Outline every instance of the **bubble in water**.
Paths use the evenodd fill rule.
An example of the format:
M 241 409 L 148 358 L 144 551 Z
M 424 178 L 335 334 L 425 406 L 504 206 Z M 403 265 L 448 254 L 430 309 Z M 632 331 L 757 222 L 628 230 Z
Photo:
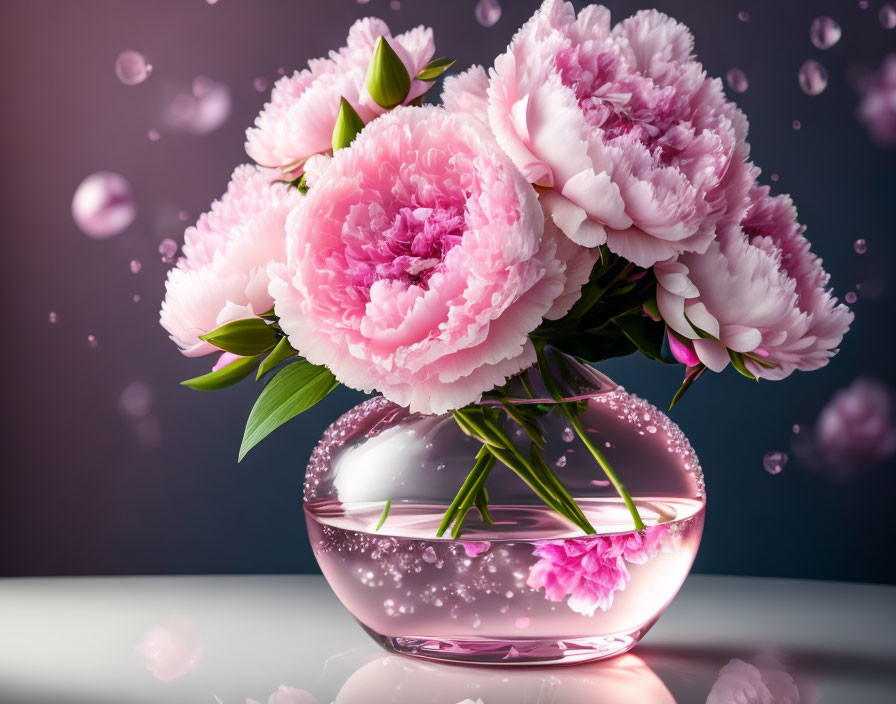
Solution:
M 798 76 L 799 84 L 804 93 L 811 96 L 817 95 L 823 92 L 827 86 L 828 78 L 827 71 L 823 65 L 814 60 L 806 60 L 799 69 Z
M 429 546 L 424 550 L 422 554 L 422 558 L 426 563 L 431 564 L 436 562 L 437 556 L 433 547 Z
M 119 401 L 119 410 L 122 416 L 130 420 L 139 420 L 149 415 L 152 408 L 152 394 L 150 389 L 146 383 L 140 381 L 136 381 L 127 385 L 120 394 Z
M 561 436 L 563 441 L 568 443 L 573 441 L 575 436 L 573 429 L 569 427 L 565 427 L 562 432 Z
M 160 140 L 161 134 L 159 130 L 155 128 L 150 128 L 147 132 L 148 139 L 152 142 L 156 142 Z
M 567 462 L 567 456 L 563 455 L 557 459 L 555 463 L 556 467 L 562 468 L 566 466 Z
M 744 93 L 748 87 L 748 81 L 746 76 L 742 70 L 738 68 L 731 68 L 726 75 L 726 80 L 733 91 L 737 93 Z
M 892 3 L 888 2 L 881 6 L 879 13 L 879 21 L 882 26 L 887 29 L 892 29 L 896 28 L 896 6 Z
M 490 27 L 497 23 L 501 16 L 502 10 L 499 0 L 478 0 L 475 10 L 475 16 L 480 25 L 486 27 Z
M 254 79 L 253 84 L 254 87 L 257 92 L 264 92 L 268 85 L 267 78 L 260 76 Z
M 138 259 L 134 259 L 130 261 L 129 266 L 130 271 L 133 275 L 139 273 L 142 268 L 142 264 Z
M 852 304 L 857 301 L 857 295 L 854 291 L 850 291 L 845 294 L 844 299 L 847 303 Z
M 192 81 L 191 92 L 178 93 L 165 110 L 164 119 L 167 125 L 173 129 L 199 135 L 207 134 L 219 128 L 229 117 L 232 107 L 232 99 L 229 87 L 206 76 L 198 76 Z
M 115 62 L 115 73 L 119 80 L 124 84 L 130 86 L 137 85 L 145 81 L 152 74 L 152 66 L 143 54 L 133 50 L 127 50 L 119 54 Z
M 737 17 L 739 21 L 743 22 L 747 22 L 750 20 L 750 16 L 748 12 L 743 10 L 742 10 L 738 12 Z
M 864 238 L 860 238 L 855 241 L 853 246 L 854 250 L 857 254 L 863 254 L 867 252 L 867 243 Z
M 776 475 L 780 473 L 786 465 L 790 457 L 785 453 L 778 450 L 766 452 L 763 458 L 763 465 L 765 469 L 769 474 Z
M 160 243 L 158 249 L 159 253 L 162 257 L 162 261 L 167 264 L 173 264 L 175 261 L 178 248 L 176 241 L 171 238 L 165 238 Z
M 103 171 L 92 174 L 82 181 L 75 191 L 72 202 L 72 215 L 78 227 L 88 236 L 97 239 L 105 239 L 118 234 L 130 225 L 136 217 L 136 206 L 129 183 L 122 175 L 113 172 Z
M 56 312 L 51 311 L 48 316 L 48 320 L 50 324 L 54 324 L 58 321 L 58 317 Z
M 842 35 L 841 28 L 838 23 L 828 16 L 818 16 L 811 22 L 809 33 L 810 39 L 813 45 L 819 49 L 825 50 L 835 45 L 840 39 Z
M 795 131 L 800 130 L 802 125 L 800 120 L 793 120 L 792 125 L 792 127 Z
M 96 336 L 90 333 L 87 337 L 88 346 L 93 349 L 94 349 L 98 346 L 98 342 Z

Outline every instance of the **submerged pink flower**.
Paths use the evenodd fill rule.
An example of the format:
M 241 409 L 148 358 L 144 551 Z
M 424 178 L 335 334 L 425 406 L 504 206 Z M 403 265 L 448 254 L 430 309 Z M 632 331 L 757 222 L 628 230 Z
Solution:
M 366 123 L 385 111 L 371 99 L 366 89 L 366 75 L 378 38 L 384 37 L 405 65 L 412 79 L 427 65 L 435 51 L 432 30 L 421 26 L 393 38 L 385 21 L 373 18 L 359 20 L 351 27 L 345 47 L 325 58 L 310 61 L 308 69 L 280 79 L 274 86 L 271 98 L 255 121 L 255 126 L 247 130 L 246 152 L 259 164 L 291 171 L 299 169 L 310 156 L 330 150 L 333 131 L 343 97 L 347 100 Z M 406 103 L 422 95 L 433 83 L 413 79 Z
M 548 599 L 557 602 L 566 600 L 568 606 L 575 612 L 590 616 L 598 609 L 605 611 L 611 607 L 616 592 L 624 590 L 631 578 L 626 563 L 642 564 L 653 558 L 659 550 L 661 541 L 667 530 L 667 526 L 653 526 L 640 533 L 545 541 L 536 545 L 534 555 L 540 558 L 530 569 L 526 584 L 533 589 L 544 589 Z
M 486 133 L 468 118 L 435 107 L 399 108 L 368 125 L 351 146 L 337 152 L 331 161 L 320 158 L 309 164 L 310 192 L 288 222 L 288 263 L 275 268 L 271 286 L 281 326 L 296 349 L 314 364 L 326 364 L 344 385 L 367 391 L 377 389 L 391 400 L 416 412 L 435 413 L 466 405 L 533 362 L 535 353 L 528 335 L 548 314 L 562 315 L 566 301 L 554 306 L 565 289 L 565 263 L 557 259 L 555 242 L 546 229 L 534 190 Z
M 865 125 L 873 139 L 880 144 L 886 146 L 896 146 L 896 54 L 890 54 L 885 59 L 878 71 L 862 88 L 863 96 L 857 110 L 858 119 Z
M 589 5 L 577 17 L 570 3 L 547 0 L 494 63 L 489 78 L 479 66 L 446 82 L 444 99 L 447 109 L 465 111 L 488 123 L 503 148 L 532 183 L 545 187 L 542 198 L 547 214 L 577 243 L 592 247 L 606 242 L 611 250 L 644 268 L 683 252 L 705 252 L 721 219 L 741 212 L 750 182 L 745 117 L 724 95 L 720 80 L 707 78 L 702 66 L 693 57 L 693 39 L 685 26 L 656 11 L 642 11 L 611 29 L 608 9 Z
M 755 185 L 750 191 L 750 205 L 739 225 L 729 224 L 722 228 L 717 239 L 704 254 L 683 254 L 675 260 L 658 263 L 654 269 L 658 281 L 657 300 L 662 317 L 673 331 L 691 342 L 698 360 L 714 371 L 724 370 L 731 358 L 730 352 L 742 354 L 745 367 L 757 377 L 780 380 L 797 369 L 806 371 L 824 367 L 836 351 L 854 315 L 827 290 L 829 277 L 819 259 L 811 253 L 791 200 L 786 196 L 770 197 L 768 188 Z
M 166 285 L 166 295 L 161 308 L 160 322 L 186 356 L 199 356 L 218 350 L 198 337 L 225 323 L 263 313 L 271 308 L 273 300 L 268 291 L 268 264 L 285 260 L 285 226 L 287 215 L 303 199 L 298 191 L 273 181 L 277 173 L 244 164 L 235 170 L 227 191 L 197 223 L 185 232 L 184 255 L 169 273 Z

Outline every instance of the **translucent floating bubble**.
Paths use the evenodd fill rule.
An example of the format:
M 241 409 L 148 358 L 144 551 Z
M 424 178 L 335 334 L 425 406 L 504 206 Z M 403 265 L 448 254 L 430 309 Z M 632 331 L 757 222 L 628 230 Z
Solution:
M 437 556 L 433 547 L 430 546 L 426 548 L 422 554 L 422 559 L 429 564 L 432 564 L 436 562 Z
M 117 235 L 131 224 L 136 216 L 136 207 L 129 183 L 122 175 L 113 172 L 103 171 L 92 174 L 82 181 L 75 191 L 72 202 L 72 213 L 74 221 L 84 234 L 95 239 L 104 239 Z
M 206 3 L 209 5 L 213 5 L 217 4 L 218 0 L 206 0 Z
M 867 241 L 863 238 L 858 238 L 854 243 L 853 248 L 856 253 L 861 255 L 867 252 Z
M 742 70 L 738 68 L 732 68 L 727 72 L 726 77 L 727 83 L 734 92 L 739 93 L 744 93 L 748 87 L 748 79 Z
M 776 182 L 778 182 L 780 177 L 778 173 L 772 173 L 770 176 L 771 181 Z
M 818 16 L 811 22 L 809 33 L 810 39 L 812 43 L 816 48 L 824 50 L 828 49 L 836 44 L 840 39 L 842 35 L 842 30 L 838 23 L 828 16 Z
M 888 2 L 881 6 L 879 13 L 879 21 L 882 26 L 887 29 L 892 29 L 896 28 L 896 6 L 892 3 Z
M 562 432 L 561 435 L 563 441 L 569 443 L 573 441 L 575 437 L 573 429 L 569 427 L 565 427 Z
M 176 241 L 171 238 L 164 238 L 159 245 L 158 250 L 163 262 L 170 265 L 175 262 L 178 249 Z
M 866 9 L 870 6 L 868 0 L 859 0 L 858 5 L 860 9 Z
M 793 434 L 799 434 L 801 430 L 801 428 L 799 424 L 794 424 L 791 429 Z
M 161 134 L 159 130 L 155 128 L 150 128 L 147 132 L 148 139 L 152 142 L 156 142 L 160 140 Z
M 254 89 L 258 92 L 263 92 L 267 89 L 268 83 L 267 79 L 263 76 L 259 76 L 254 79 L 253 84 Z
M 815 60 L 806 60 L 799 69 L 798 76 L 799 84 L 804 93 L 811 96 L 817 95 L 823 92 L 827 86 L 828 80 L 828 73 L 824 66 Z
M 567 458 L 566 455 L 562 455 L 556 460 L 555 464 L 558 468 L 562 468 L 566 466 L 567 462 Z
M 369 0 L 357 0 L 357 4 L 361 5 L 365 5 L 369 3 L 371 1 Z
M 178 219 L 185 222 L 189 219 L 189 215 L 188 211 L 184 210 L 180 210 L 178 213 Z
M 743 22 L 747 22 L 750 20 L 750 16 L 748 12 L 742 10 L 738 12 L 737 17 L 739 21 Z
M 141 296 L 138 294 L 134 294 L 132 297 L 132 301 L 135 303 L 139 303 L 141 300 Z
M 800 120 L 793 120 L 792 124 L 792 128 L 795 130 L 800 130 L 802 125 Z
M 132 259 L 129 264 L 129 269 L 132 274 L 138 274 L 142 268 L 142 263 L 136 259 Z
M 90 348 L 95 349 L 98 345 L 98 341 L 95 335 L 89 334 L 87 337 L 87 343 Z
M 477 4 L 474 11 L 475 16 L 479 24 L 485 27 L 490 27 L 497 23 L 501 16 L 502 10 L 499 0 L 478 0 Z
M 136 381 L 127 385 L 122 391 L 119 397 L 119 411 L 124 418 L 131 420 L 139 420 L 149 415 L 152 409 L 152 394 L 148 385 L 141 381 Z
M 163 118 L 168 127 L 180 131 L 200 135 L 208 134 L 223 125 L 230 115 L 232 107 L 232 99 L 230 89 L 226 84 L 215 81 L 207 76 L 198 76 L 192 82 L 191 91 L 178 93 L 164 111 Z
M 401 1 L 399 0 L 390 0 L 390 7 L 391 9 L 396 11 L 401 9 Z
M 145 56 L 139 52 L 132 50 L 127 50 L 119 54 L 115 62 L 115 74 L 122 83 L 129 86 L 137 85 L 145 81 L 152 74 L 152 66 L 147 60 Z
M 58 316 L 56 312 L 51 311 L 48 315 L 48 320 L 50 324 L 55 324 L 58 320 Z
M 849 304 L 854 304 L 857 300 L 857 294 L 853 291 L 849 291 L 844 296 L 844 300 Z
M 766 472 L 773 475 L 779 474 L 784 469 L 790 457 L 784 452 L 779 450 L 774 450 L 766 453 L 763 457 L 763 465 Z

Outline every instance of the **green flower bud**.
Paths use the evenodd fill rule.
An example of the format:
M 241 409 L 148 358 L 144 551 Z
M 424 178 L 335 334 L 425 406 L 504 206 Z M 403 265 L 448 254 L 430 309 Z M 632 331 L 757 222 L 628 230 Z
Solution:
M 404 101 L 410 91 L 411 79 L 405 66 L 385 38 L 381 36 L 378 40 L 366 77 L 366 83 L 369 94 L 374 101 L 383 108 L 390 109 L 399 105 Z
M 341 98 L 341 105 L 332 135 L 332 146 L 334 153 L 339 150 L 349 145 L 365 126 L 363 121 L 351 105 L 345 98 Z

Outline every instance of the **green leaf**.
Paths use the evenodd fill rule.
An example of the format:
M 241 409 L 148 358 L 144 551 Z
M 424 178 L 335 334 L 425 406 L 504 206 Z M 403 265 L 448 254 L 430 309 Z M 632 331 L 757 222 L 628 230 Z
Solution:
M 377 532 L 381 529 L 385 522 L 389 513 L 391 506 L 392 500 L 390 499 L 386 501 L 386 502 L 380 518 L 378 523 L 375 529 Z
M 242 356 L 249 356 L 261 354 L 274 347 L 277 341 L 277 335 L 274 328 L 260 318 L 249 318 L 230 322 L 205 335 L 200 336 L 200 338 L 225 351 Z
M 273 369 L 279 364 L 297 353 L 292 347 L 286 337 L 282 337 L 268 356 L 261 362 L 256 375 L 256 381 Z
M 365 125 L 363 121 L 348 101 L 343 97 L 341 101 L 340 109 L 337 118 L 332 135 L 332 147 L 334 152 L 338 151 L 350 145 L 355 138 L 363 129 Z
M 652 296 L 652 297 L 646 300 L 643 305 L 644 309 L 654 318 L 659 319 L 662 317 L 659 310 L 657 301 L 656 296 Z
M 541 449 L 546 448 L 546 443 L 543 431 L 538 421 L 537 414 L 541 412 L 531 405 L 527 404 L 515 405 L 509 401 L 503 400 L 502 406 L 509 417 L 519 425 L 534 444 Z
M 753 381 L 758 381 L 758 378 L 746 367 L 742 355 L 729 349 L 728 353 L 732 366 L 743 376 Z
M 436 79 L 456 62 L 454 59 L 446 58 L 439 58 L 430 62 L 417 74 L 416 79 L 423 81 L 432 81 Z
M 613 323 L 620 328 L 629 340 L 648 358 L 667 363 L 663 358 L 662 349 L 665 327 L 662 323 L 656 322 L 645 316 L 636 314 L 618 317 L 613 319 Z
M 239 453 L 240 462 L 254 446 L 279 426 L 312 407 L 338 386 L 334 376 L 327 367 L 314 365 L 303 359 L 287 366 L 274 376 L 259 396 L 248 418 Z
M 378 40 L 366 77 L 366 84 L 371 97 L 377 104 L 386 109 L 390 109 L 402 103 L 410 91 L 411 80 L 405 65 L 382 35 Z
M 254 370 L 259 361 L 259 357 L 253 356 L 236 360 L 222 368 L 204 375 L 182 381 L 181 384 L 193 389 L 201 391 L 209 391 L 224 388 L 232 385 L 246 377 Z
M 690 387 L 700 376 L 706 369 L 705 365 L 699 364 L 688 370 L 682 384 L 674 396 L 670 404 L 669 409 L 670 410 L 678 403 Z
M 688 313 L 683 313 L 686 320 L 691 326 L 700 338 L 705 339 L 709 339 L 718 341 L 718 338 L 696 326 L 690 319 L 687 314 Z

